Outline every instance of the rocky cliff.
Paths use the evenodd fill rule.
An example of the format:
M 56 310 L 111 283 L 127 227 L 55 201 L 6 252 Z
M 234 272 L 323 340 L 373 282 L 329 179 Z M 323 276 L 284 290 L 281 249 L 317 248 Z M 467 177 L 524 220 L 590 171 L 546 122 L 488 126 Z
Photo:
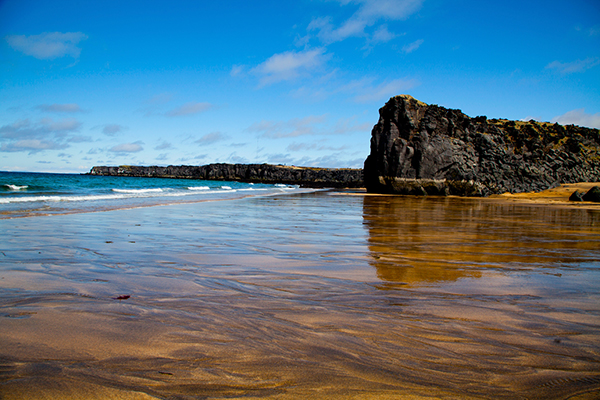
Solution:
M 211 180 L 241 181 L 246 182 L 296 184 L 309 187 L 363 187 L 362 169 L 334 169 L 287 166 L 264 164 L 227 164 L 219 163 L 200 166 L 169 166 L 165 167 L 155 166 L 96 166 L 91 169 L 89 175 L 145 177 L 177 178 Z
M 392 97 L 385 106 L 381 108 L 379 121 L 372 131 L 370 154 L 365 162 L 364 171 L 365 186 L 369 192 L 385 193 L 486 196 L 494 193 L 540 191 L 564 183 L 600 181 L 600 135 L 598 130 L 579 127 L 531 121 L 527 122 L 498 119 L 488 119 L 484 116 L 471 118 L 460 111 L 423 103 L 407 95 Z

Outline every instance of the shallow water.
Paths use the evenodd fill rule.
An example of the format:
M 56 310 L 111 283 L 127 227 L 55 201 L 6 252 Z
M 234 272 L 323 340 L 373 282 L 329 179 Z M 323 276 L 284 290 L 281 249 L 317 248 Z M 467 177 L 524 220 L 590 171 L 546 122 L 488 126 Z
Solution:
M 294 192 L 301 193 L 314 192 L 315 189 L 301 188 L 297 185 L 248 183 L 210 180 L 157 178 L 145 177 L 123 177 L 69 174 L 61 174 L 0 171 L 0 219 L 54 215 L 87 212 L 96 212 L 120 209 L 127 209 L 172 204 L 193 203 L 275 195 Z
M 350 196 L 334 191 L 103 212 L 0 220 L 0 398 L 229 398 L 233 397 L 318 398 L 597 398 L 600 394 L 600 211 L 513 204 L 491 199 L 424 198 L 384 196 Z

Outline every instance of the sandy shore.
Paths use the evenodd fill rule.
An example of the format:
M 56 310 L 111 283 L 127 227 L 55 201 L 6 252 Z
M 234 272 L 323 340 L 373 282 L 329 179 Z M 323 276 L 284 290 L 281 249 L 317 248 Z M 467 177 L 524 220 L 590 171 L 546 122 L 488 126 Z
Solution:
M 1 220 L 0 274 L 0 399 L 139 399 L 270 398 L 277 399 L 516 398 L 589 399 L 600 394 L 600 231 L 600 212 L 576 206 L 553 207 L 501 197 L 493 199 L 387 196 L 339 196 L 337 191 L 91 213 Z
M 585 208 L 600 209 L 600 203 L 584 202 L 577 202 L 569 201 L 569 198 L 575 191 L 586 192 L 595 186 L 600 186 L 600 182 L 579 182 L 581 183 L 565 184 L 561 185 L 555 188 L 546 190 L 541 192 L 515 193 L 515 194 L 506 193 L 501 195 L 496 195 L 490 196 L 490 198 L 499 199 L 497 198 L 518 202 L 527 202 L 539 204 L 558 205 L 566 205 Z
M 575 191 L 586 192 L 594 186 L 600 186 L 600 182 L 580 182 L 571 184 L 564 184 L 557 187 L 539 192 L 513 193 L 507 193 L 496 195 L 492 195 L 484 199 L 499 200 L 505 200 L 512 203 L 516 203 L 559 206 L 569 206 L 588 209 L 600 209 L 600 203 L 588 202 L 577 202 L 569 201 L 569 198 Z M 367 193 L 366 190 L 356 190 L 350 189 L 346 191 L 341 191 L 336 194 L 343 195 L 374 196 L 398 196 L 396 195 L 388 195 L 371 193 Z

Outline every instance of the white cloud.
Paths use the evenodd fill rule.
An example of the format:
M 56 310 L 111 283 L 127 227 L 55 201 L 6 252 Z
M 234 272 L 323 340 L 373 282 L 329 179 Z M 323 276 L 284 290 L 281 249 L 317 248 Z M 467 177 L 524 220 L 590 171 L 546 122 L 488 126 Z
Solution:
M 386 100 L 392 96 L 404 93 L 420 84 L 418 80 L 406 77 L 392 80 L 386 80 L 382 81 L 375 77 L 366 76 L 358 79 L 347 82 L 336 81 L 317 85 L 303 86 L 291 92 L 293 97 L 309 99 L 312 101 L 321 101 L 335 95 L 343 95 L 344 99 L 359 103 L 379 102 Z
M 381 18 L 397 20 L 405 19 L 418 10 L 421 6 L 424 0 L 356 0 L 355 3 L 361 4 L 361 7 L 353 17 L 357 17 L 368 20 Z
M 351 37 L 368 37 L 365 28 L 376 25 L 381 20 L 400 20 L 405 19 L 418 10 L 421 6 L 424 0 L 357 0 L 351 1 L 343 0 L 339 2 L 343 5 L 352 3 L 359 4 L 358 10 L 349 18 L 337 27 L 332 24 L 330 17 L 321 17 L 313 19 L 306 29 L 310 32 L 317 31 L 317 36 L 323 43 L 328 44 L 345 40 Z M 392 36 L 385 27 L 383 31 L 381 26 L 375 32 L 371 40 L 377 40 L 388 39 L 383 41 L 391 40 Z
M 165 115 L 171 117 L 183 116 L 187 116 L 196 114 L 204 112 L 213 107 L 213 105 L 209 103 L 205 102 L 189 102 L 179 107 L 167 112 Z
M 108 124 L 103 127 L 103 128 L 102 132 L 106 135 L 111 136 L 113 136 L 125 129 L 125 127 L 118 124 Z
M 546 69 L 556 70 L 558 72 L 562 74 L 567 74 L 583 72 L 596 66 L 600 64 L 600 58 L 596 57 L 590 57 L 583 60 L 578 60 L 571 62 L 565 63 L 558 61 L 554 61 L 550 63 L 546 66 Z
M 155 95 L 146 101 L 146 103 L 153 105 L 158 105 L 165 104 L 171 101 L 173 96 L 172 94 L 168 93 L 163 93 Z
M 306 156 L 299 158 L 293 157 L 292 155 L 283 153 L 267 154 L 264 157 L 265 162 L 273 164 L 283 164 L 299 166 L 314 167 L 337 168 L 362 168 L 366 157 L 362 157 L 351 159 L 347 159 L 347 155 L 342 152 L 338 152 L 316 157 Z
M 294 152 L 301 151 L 313 150 L 317 149 L 317 144 L 315 143 L 309 143 L 311 144 L 303 143 L 298 143 L 294 142 L 287 146 L 285 150 Z
M 403 52 L 407 54 L 411 53 L 416 50 L 421 46 L 424 41 L 423 39 L 419 39 L 409 44 L 405 45 L 402 49 Z
M 362 123 L 355 123 L 355 117 L 351 117 L 349 118 L 342 118 L 337 121 L 334 131 L 334 133 L 339 134 L 346 134 L 354 132 L 370 132 L 373 127 L 373 124 L 368 122 Z
M 571 124 L 586 127 L 600 129 L 600 113 L 592 114 L 585 113 L 585 109 L 577 109 L 568 112 L 562 115 L 556 117 L 551 120 L 551 122 L 558 123 L 562 125 L 567 125 Z
M 63 113 L 61 112 L 68 113 L 72 113 L 83 112 L 79 105 L 72 103 L 67 104 L 43 104 L 36 107 L 43 111 L 50 112 Z
M 235 151 L 234 153 L 230 154 L 228 158 L 227 157 L 227 162 L 233 163 L 236 164 L 236 163 L 243 164 L 247 164 L 250 162 L 247 158 L 240 156 L 237 155 Z
M 69 143 L 76 143 L 91 142 L 93 141 L 92 137 L 88 136 L 78 135 L 74 135 L 76 136 L 71 136 L 68 140 Z
M 230 137 L 220 132 L 212 132 L 204 135 L 200 138 L 193 142 L 203 145 L 207 145 L 214 144 L 214 143 L 228 139 Z
M 162 142 L 162 143 L 154 148 L 156 150 L 163 150 L 172 148 L 172 144 L 165 141 Z
M 329 151 L 327 152 L 336 151 L 341 151 L 350 148 L 346 145 L 338 146 L 338 147 L 323 145 L 325 144 L 309 143 L 298 143 L 294 142 L 287 146 L 285 150 L 294 152 L 303 151 L 307 151 L 311 150 L 320 151 Z
M 64 135 L 71 132 L 75 132 L 79 130 L 82 124 L 78 121 L 76 119 L 70 118 L 55 121 L 51 118 L 44 118 L 35 123 L 34 123 L 27 119 L 23 120 L 19 120 L 11 124 L 2 126 L 0 128 L 0 139 L 7 140 L 17 139 L 21 140 L 28 139 L 42 139 L 52 135 Z
M 235 77 L 237 77 L 243 75 L 245 70 L 245 67 L 240 65 L 234 65 L 231 70 L 230 72 L 230 76 Z
M 375 87 L 365 87 L 361 90 L 361 94 L 356 95 L 353 100 L 358 103 L 380 102 L 393 96 L 401 94 L 419 85 L 419 82 L 413 79 L 396 79 L 391 81 L 382 83 Z
M 261 134 L 261 136 L 274 139 L 296 137 L 306 135 L 314 135 L 319 134 L 315 129 L 315 125 L 324 123 L 326 119 L 325 114 L 320 116 L 308 116 L 300 119 L 296 118 L 286 121 L 262 121 L 259 123 L 252 124 L 247 130 L 251 132 L 255 132 Z
M 73 118 L 69 118 L 60 120 L 55 122 L 52 118 L 44 118 L 39 121 L 45 129 L 51 132 L 67 132 L 76 131 L 80 128 L 82 124 L 77 120 Z
M 64 149 L 69 147 L 69 145 L 64 143 L 61 144 L 54 141 L 47 140 L 33 139 L 27 139 L 23 140 L 19 140 L 15 142 L 7 143 L 3 143 L 0 149 L 1 152 L 12 152 L 29 151 L 29 154 L 34 154 L 41 151 L 46 150 L 55 150 Z
M 381 25 L 373 34 L 370 42 L 373 43 L 382 43 L 387 42 L 395 38 L 397 35 L 388 31 L 387 25 Z
M 319 48 L 300 51 L 291 51 L 275 54 L 251 71 L 260 77 L 260 85 L 263 86 L 283 81 L 292 80 L 302 76 L 309 76 L 311 72 L 321 67 L 331 56 L 326 54 L 324 48 Z
M 121 153 L 131 153 L 138 152 L 143 150 L 142 146 L 143 142 L 139 141 L 132 143 L 126 143 L 117 145 L 109 149 L 110 152 Z
M 9 35 L 5 37 L 6 41 L 12 48 L 25 54 L 40 59 L 53 59 L 68 56 L 75 58 L 79 57 L 81 49 L 76 45 L 89 37 L 81 32 L 68 32 L 64 33 L 58 32 L 48 32 L 37 35 L 26 36 L 24 35 Z

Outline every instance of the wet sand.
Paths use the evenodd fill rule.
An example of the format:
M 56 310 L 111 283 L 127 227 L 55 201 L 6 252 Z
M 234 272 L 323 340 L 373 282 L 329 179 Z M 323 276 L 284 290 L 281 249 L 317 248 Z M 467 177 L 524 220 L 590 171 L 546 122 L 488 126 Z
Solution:
M 132 399 L 269 398 L 277 399 L 342 398 L 435 398 L 512 399 L 516 398 L 589 399 L 600 397 L 600 210 L 592 205 L 577 205 L 502 197 L 483 199 L 356 195 L 347 197 L 342 191 L 292 195 L 0 221 L 0 399 Z

